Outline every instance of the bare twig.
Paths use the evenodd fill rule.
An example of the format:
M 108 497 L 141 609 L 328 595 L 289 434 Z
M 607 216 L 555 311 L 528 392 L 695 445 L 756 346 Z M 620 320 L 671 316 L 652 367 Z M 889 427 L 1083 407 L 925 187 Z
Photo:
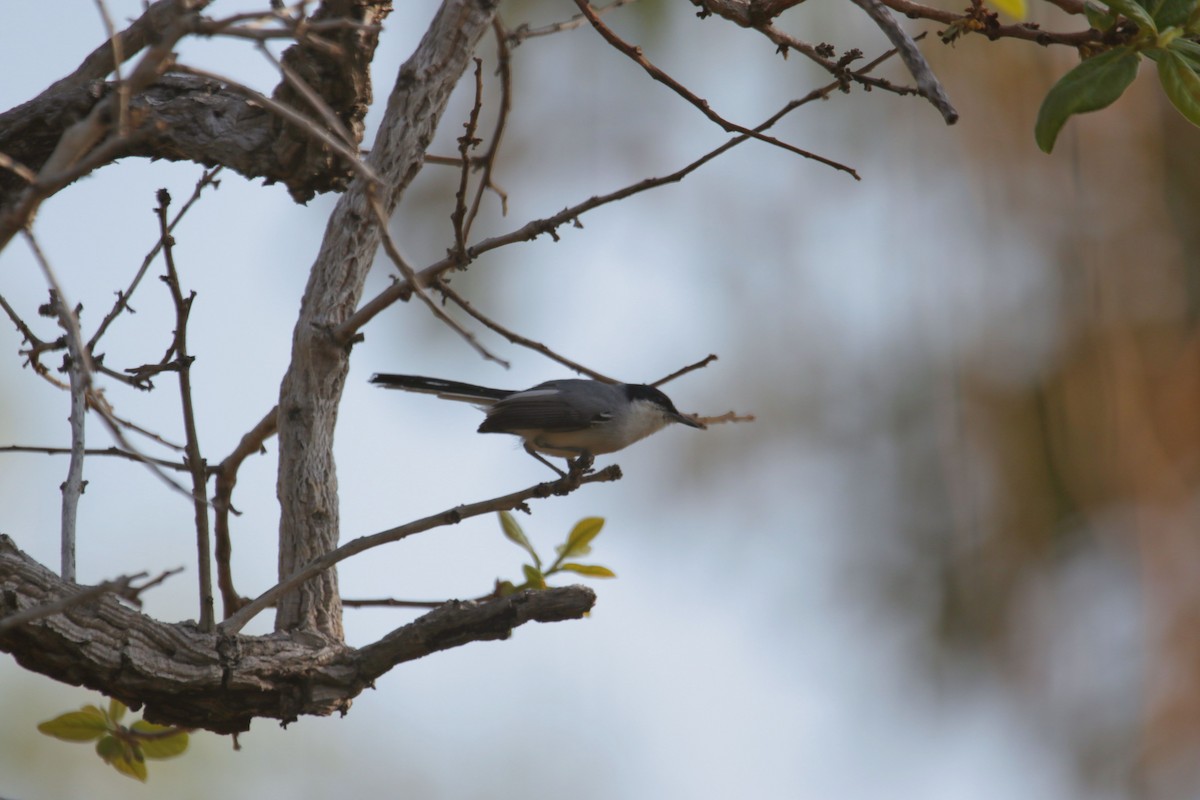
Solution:
M 121 449 L 137 456 L 137 460 L 149 469 L 151 473 L 170 488 L 189 498 L 194 497 L 194 493 L 162 471 L 154 459 L 146 457 L 133 447 L 123 433 L 123 428 L 151 437 L 156 441 L 179 450 L 185 449 L 171 444 L 160 437 L 128 421 L 117 417 L 102 393 L 91 390 L 88 397 L 89 408 L 96 411 Z
M 755 415 L 749 414 L 738 414 L 732 410 L 721 415 L 706 417 L 696 417 L 697 420 L 706 426 L 714 424 L 749 422 L 755 422 L 757 419 Z
M 616 383 L 617 381 L 560 355 L 545 345 L 522 336 L 499 324 L 479 311 L 440 279 L 436 284 L 436 290 L 459 306 L 468 314 L 487 327 L 515 344 L 531 349 L 577 372 L 606 383 Z
M 532 29 L 528 24 L 523 24 L 505 35 L 505 43 L 514 48 L 527 39 L 550 35 L 579 28 L 588 22 L 587 17 L 582 14 L 577 14 L 564 21 Z M 600 16 L 636 1 L 634 0 L 617 0 L 606 5 L 593 8 L 595 13 Z
M 710 354 L 699 361 L 684 367 L 650 384 L 656 387 L 663 385 L 693 371 L 706 367 L 709 363 L 718 360 L 718 356 L 714 354 Z
M 599 19 L 587 0 L 575 0 L 578 7 L 605 40 L 640 66 L 655 80 L 665 85 L 699 110 L 713 122 L 729 133 L 738 133 L 775 146 L 846 173 L 860 181 L 860 176 L 853 168 L 761 133 L 759 129 L 750 129 L 728 120 L 715 112 L 707 101 L 699 97 L 647 59 L 640 48 L 629 44 L 619 37 Z
M 180 471 L 188 471 L 188 466 L 182 463 L 150 457 L 143 454 L 122 450 L 116 447 L 106 448 L 88 448 L 83 451 L 86 456 L 105 456 L 118 457 L 137 462 L 150 462 L 164 468 Z M 69 454 L 73 451 L 69 448 L 51 447 L 44 447 L 28 445 L 8 445 L 0 447 L 0 453 L 37 453 L 51 455 Z
M 113 69 L 119 97 L 118 104 L 118 116 L 117 135 L 123 137 L 128 135 L 129 129 L 129 91 L 121 76 L 121 66 L 125 60 L 123 53 L 122 37 L 118 36 L 104 0 L 94 0 L 102 19 L 112 52 Z
M 557 239 L 557 228 L 568 223 L 578 224 L 578 217 L 591 210 L 664 185 L 677 182 L 730 149 L 751 139 L 752 135 L 744 134 L 735 137 L 680 169 L 667 175 L 643 180 L 607 194 L 594 197 L 563 210 L 552 216 L 532 221 L 509 233 L 489 238 L 468 248 L 467 257 L 472 261 L 483 253 L 518 242 L 533 240 L 543 233 Z M 463 265 L 449 255 L 416 273 L 416 282 L 408 280 L 391 285 L 362 306 L 334 331 L 338 341 L 347 342 L 368 322 L 394 302 L 407 299 L 415 286 L 428 286 L 452 269 Z M 837 81 L 815 90 L 804 97 L 790 102 L 754 130 L 759 131 L 768 129 L 789 113 L 807 104 L 824 98 L 841 87 L 842 83 Z M 854 73 L 865 74 L 896 53 L 892 49 Z
M 382 244 L 386 253 L 403 275 L 406 282 L 437 318 L 457 333 L 484 358 L 508 368 L 510 363 L 493 354 L 478 341 L 477 337 L 450 317 L 446 313 L 428 294 L 421 283 L 417 279 L 413 269 L 399 252 L 389 231 L 386 213 L 376 193 L 372 191 L 369 195 L 369 200 L 381 231 Z
M 22 335 L 23 341 L 29 344 L 29 350 L 20 350 L 19 354 L 26 355 L 26 362 L 36 373 L 63 389 L 63 384 L 55 379 L 50 375 L 47 367 L 40 362 L 40 356 L 42 352 L 65 348 L 65 337 L 55 342 L 44 342 L 34 334 L 32 330 L 16 312 L 4 297 L 0 294 L 0 305 Z
M 347 608 L 363 608 L 376 607 L 433 609 L 442 606 L 451 600 L 425 601 L 402 600 L 390 598 L 372 599 L 343 599 L 343 606 Z
M 895 48 L 915 79 L 922 94 L 941 114 L 948 125 L 956 123 L 959 115 L 934 72 L 913 40 L 899 25 L 886 6 L 878 0 L 851 0 L 865 12 L 884 33 Z
M 357 141 L 353 135 L 320 95 L 314 90 L 293 70 L 278 60 L 261 41 L 256 45 L 259 52 L 279 70 L 284 79 L 309 105 L 320 117 L 323 123 L 341 138 L 347 148 L 357 149 Z
M 90 81 L 101 80 L 118 68 L 117 56 L 124 60 L 128 60 L 149 45 L 159 41 L 171 26 L 178 24 L 180 17 L 190 13 L 198 13 L 213 0 L 157 0 L 148 7 L 143 14 L 126 29 L 115 36 L 118 42 L 106 41 L 90 53 L 72 74 L 56 82 L 42 96 L 52 93 L 66 86 L 84 84 Z
M 116 157 L 131 143 L 133 136 L 112 135 L 113 121 L 119 115 L 113 105 L 120 102 L 119 95 L 103 99 L 97 103 L 85 117 L 71 125 L 61 136 L 52 153 L 39 172 L 37 180 L 22 191 L 13 204 L 0 217 L 0 251 L 6 246 L 15 234 L 29 224 L 42 201 L 75 180 Z M 188 13 L 180 12 L 180 17 L 169 24 L 143 56 L 124 83 L 130 94 L 141 90 L 155 81 L 172 63 L 174 46 L 189 29 Z M 186 8 L 199 7 L 203 3 L 181 3 Z M 111 64 L 111 53 L 103 59 Z
M 207 492 L 207 468 L 201 453 L 195 422 L 190 375 L 190 367 L 193 360 L 187 349 L 187 328 L 195 292 L 184 298 L 173 258 L 174 239 L 170 233 L 167 211 L 171 198 L 166 189 L 160 189 L 157 196 L 159 205 L 155 210 L 160 229 L 166 272 L 164 278 L 171 295 L 176 315 L 175 337 L 172 347 L 179 365 L 178 372 L 185 437 L 185 461 L 192 477 L 192 492 L 197 540 L 198 575 L 200 598 L 199 629 L 204 632 L 212 631 L 214 620 Z
M 962 33 L 979 33 L 990 39 L 1011 38 L 1035 42 L 1041 45 L 1059 44 L 1077 48 L 1084 45 L 1101 41 L 1103 34 L 1091 28 L 1075 32 L 1054 32 L 1041 30 L 1038 25 L 1031 23 L 1022 23 L 1011 25 L 1000 25 L 994 12 L 983 12 L 983 19 L 980 13 L 969 10 L 967 14 L 958 13 L 928 6 L 908 0 L 882 0 L 883 4 L 896 12 L 912 18 L 928 19 L 950 25 L 953 29 Z
M 36 181 L 37 177 L 36 173 L 28 167 L 12 158 L 4 153 L 0 153 L 0 168 L 5 169 L 15 174 L 28 184 L 32 184 Z
M 163 240 L 161 235 L 146 256 L 130 284 L 123 292 L 117 291 L 117 301 L 105 317 L 87 344 L 88 352 L 93 354 L 100 339 L 118 315 L 127 309 L 133 314 L 133 309 L 128 306 L 129 299 L 140 283 L 150 265 L 157 256 L 163 245 Z M 199 199 L 204 189 L 209 186 L 219 188 L 220 182 L 216 178 L 222 170 L 222 165 L 211 169 L 205 170 L 196 184 L 191 195 L 172 219 L 167 229 L 170 234 L 190 209 Z
M 466 196 L 471 168 L 470 152 L 481 143 L 476 135 L 479 115 L 482 105 L 483 82 L 482 77 L 482 59 L 475 58 L 474 82 L 475 88 L 474 101 L 466 123 L 464 123 L 465 132 L 458 140 L 460 164 L 460 174 L 459 185 L 455 195 L 455 208 L 451 215 L 451 220 L 454 233 L 454 254 L 461 256 L 465 253 L 466 241 L 469 231 L 466 221 L 467 215 Z
M 163 582 L 169 577 L 182 571 L 182 568 L 166 571 L 141 586 L 134 587 L 132 582 L 148 576 L 146 572 L 141 572 L 131 575 L 124 575 L 80 590 L 68 596 L 21 611 L 0 618 L 0 633 L 42 619 L 62 613 L 70 609 L 96 599 L 102 595 L 111 592 L 135 604 L 141 606 L 140 593 Z
M 113 410 L 107 402 L 100 401 L 94 396 L 89 399 L 89 407 L 99 412 L 117 428 L 124 429 L 137 434 L 159 445 L 181 453 L 185 452 L 185 446 L 167 440 L 163 436 L 118 415 Z M 130 447 L 128 451 L 141 455 L 135 448 Z M 124 439 L 120 437 L 119 442 L 124 443 Z M 149 463 L 153 463 L 153 459 L 149 459 Z
M 511 108 L 512 85 L 511 56 L 502 22 L 498 17 L 493 20 L 493 27 L 497 42 L 497 71 L 501 84 L 500 103 L 495 126 L 487 152 L 475 162 L 482 165 L 482 171 L 471 208 L 467 218 L 466 228 L 469 233 L 478 214 L 484 192 L 490 188 L 500 198 L 502 215 L 507 215 L 507 194 L 493 181 L 493 173 L 496 159 Z
M 249 432 L 243 436 L 234 450 L 215 469 L 216 476 L 213 503 L 215 511 L 214 527 L 215 553 L 218 586 L 222 596 L 224 619 L 230 616 L 249 601 L 242 598 L 233 585 L 231 562 L 232 549 L 228 515 L 235 513 L 232 503 L 232 494 L 237 482 L 237 474 L 244 460 L 254 453 L 265 453 L 265 441 L 277 432 L 277 407 L 273 407 Z
M 67 477 L 62 486 L 61 535 L 61 575 L 64 581 L 74 582 L 76 573 L 75 552 L 78 503 L 85 486 L 82 476 L 85 444 L 85 429 L 86 399 L 91 383 L 91 362 L 84 347 L 76 309 L 72 308 L 63 296 L 62 289 L 47 259 L 30 230 L 26 228 L 23 233 L 51 289 L 54 310 L 65 333 L 68 353 L 67 367 L 70 383 L 70 409 L 71 449 Z
M 357 538 L 323 554 L 264 592 L 218 626 L 219 633 L 233 635 L 242 629 L 244 625 L 282 596 L 341 561 L 365 551 L 437 527 L 458 523 L 465 519 L 496 511 L 525 508 L 527 500 L 572 492 L 583 484 L 617 480 L 621 475 L 620 468 L 614 465 L 594 473 L 583 475 L 574 473 L 556 481 L 541 483 L 508 495 L 460 506 L 378 533 Z

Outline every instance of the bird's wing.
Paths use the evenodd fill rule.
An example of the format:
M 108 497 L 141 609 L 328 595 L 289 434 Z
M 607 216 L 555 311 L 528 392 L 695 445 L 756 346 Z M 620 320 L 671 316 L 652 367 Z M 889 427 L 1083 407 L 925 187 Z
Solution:
M 495 403 L 488 409 L 486 418 L 480 426 L 477 432 L 510 432 L 533 429 L 548 431 L 568 431 L 585 429 L 611 418 L 603 409 L 607 407 L 601 403 L 580 402 L 581 397 L 576 396 L 570 404 L 562 399 L 562 382 L 555 381 L 546 383 L 525 391 L 515 393 Z

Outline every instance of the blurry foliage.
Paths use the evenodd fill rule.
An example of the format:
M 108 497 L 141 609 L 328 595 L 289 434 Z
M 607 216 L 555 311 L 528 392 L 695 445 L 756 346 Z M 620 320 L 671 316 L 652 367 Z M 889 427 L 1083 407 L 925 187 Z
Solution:
M 1061 78 L 1046 96 L 1039 112 L 1035 130 L 1036 143 L 1046 153 L 1051 152 L 1061 129 L 1070 116 L 1106 108 L 1122 96 L 1136 76 L 1141 58 L 1145 56 L 1156 62 L 1162 88 L 1172 105 L 1194 125 L 1200 126 L 1200 25 L 1200 0 L 1106 0 L 1106 10 L 1088 1 L 1085 5 L 1087 17 L 1093 28 L 1105 33 L 1114 32 L 1119 26 L 1133 23 L 1137 29 L 1136 35 L 1126 43 L 1088 58 Z
M 585 564 L 566 560 L 589 555 L 591 551 L 590 544 L 600 532 L 605 521 L 598 517 L 583 518 L 573 527 L 564 543 L 556 547 L 557 558 L 547 567 L 514 517 L 508 511 L 500 511 L 499 516 L 502 530 L 506 538 L 518 545 L 530 555 L 532 563 L 523 565 L 522 569 L 525 580 L 519 585 L 507 580 L 497 580 L 495 591 L 496 596 L 504 596 L 527 589 L 547 589 L 547 578 L 559 573 L 568 572 L 589 577 L 616 578 L 614 571 L 599 565 Z
M 188 747 L 189 733 L 182 729 L 138 720 L 127 726 L 120 724 L 127 710 L 121 702 L 111 699 L 107 710 L 94 705 L 83 706 L 79 711 L 65 713 L 38 725 L 38 730 L 45 735 L 69 742 L 96 742 L 95 749 L 100 758 L 121 774 L 146 782 L 148 775 L 146 760 L 170 758 L 182 754 Z

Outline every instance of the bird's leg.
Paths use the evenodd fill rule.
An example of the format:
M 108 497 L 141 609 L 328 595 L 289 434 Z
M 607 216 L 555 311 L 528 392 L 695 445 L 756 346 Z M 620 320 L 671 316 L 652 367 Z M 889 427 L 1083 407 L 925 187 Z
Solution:
M 571 450 L 577 453 L 575 458 L 566 457 L 569 472 L 565 473 L 556 467 L 544 458 L 534 449 L 534 445 L 544 446 L 540 442 L 532 441 L 526 441 L 524 448 L 526 452 L 552 469 L 562 477 L 581 475 L 591 472 L 594 461 L 594 457 L 584 448 L 567 448 L 555 445 L 555 449 L 564 450 Z
M 542 463 L 556 472 L 561 478 L 566 478 L 567 474 L 547 460 L 538 453 L 536 451 L 529 442 L 525 442 L 524 448 L 527 453 Z M 567 463 L 571 463 L 569 459 Z

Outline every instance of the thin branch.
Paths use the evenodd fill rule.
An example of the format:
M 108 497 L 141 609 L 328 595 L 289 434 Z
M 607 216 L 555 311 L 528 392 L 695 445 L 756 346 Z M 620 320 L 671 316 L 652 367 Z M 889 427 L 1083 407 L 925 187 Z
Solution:
M 452 601 L 448 600 L 430 601 L 417 601 L 388 598 L 374 599 L 342 599 L 343 606 L 347 608 L 365 608 L 376 607 L 399 608 L 410 608 L 433 609 Z
M 232 504 L 232 494 L 237 482 L 237 474 L 244 460 L 254 453 L 266 453 L 264 442 L 277 432 L 277 407 L 273 407 L 254 427 L 243 436 L 236 447 L 215 469 L 216 476 L 213 503 L 215 511 L 214 527 L 215 553 L 218 586 L 222 596 L 223 617 L 227 618 L 248 602 L 235 589 L 232 578 L 231 559 L 232 548 L 229 524 L 230 513 L 236 513 Z
M 114 75 L 119 98 L 118 103 L 118 121 L 117 130 L 118 136 L 127 136 L 129 131 L 129 94 L 128 89 L 121 77 L 121 66 L 125 60 L 123 53 L 122 39 L 118 36 L 104 0 L 94 0 L 101 17 L 112 52 Z
M 137 456 L 139 461 L 162 482 L 175 491 L 189 498 L 194 496 L 192 492 L 168 475 L 156 464 L 156 460 L 145 456 L 132 446 L 122 431 L 123 427 L 145 435 L 153 436 L 156 440 L 173 447 L 163 439 L 131 423 L 116 416 L 102 393 L 91 391 L 88 396 L 89 408 L 97 412 L 120 448 Z
M 5 169 L 15 174 L 28 184 L 34 183 L 37 179 L 37 175 L 33 170 L 4 153 L 0 153 L 0 168 Z
M 51 376 L 47 367 L 40 362 L 40 353 L 65 348 L 65 336 L 54 342 L 43 342 L 14 310 L 4 297 L 0 294 L 0 305 L 22 335 L 23 341 L 29 344 L 29 350 L 19 350 L 18 353 L 26 356 L 25 364 L 31 367 L 35 373 L 45 378 L 61 388 L 62 384 Z
M 664 185 L 677 182 L 728 150 L 753 138 L 749 134 L 737 136 L 680 169 L 667 175 L 643 180 L 607 194 L 590 198 L 583 202 L 565 209 L 550 217 L 532 221 L 509 233 L 487 239 L 468 248 L 467 257 L 470 262 L 486 252 L 521 241 L 530 241 L 545 233 L 557 240 L 557 228 L 569 222 L 579 225 L 578 217 L 591 210 Z M 364 325 L 393 303 L 408 299 L 415 286 L 429 286 L 452 268 L 465 266 L 451 257 L 446 257 L 418 272 L 415 281 L 398 282 L 386 288 L 363 305 L 333 332 L 339 342 L 349 342 Z M 789 113 L 809 103 L 823 99 L 842 87 L 842 81 L 837 81 L 812 91 L 804 97 L 790 102 L 754 130 L 759 131 L 768 129 Z M 855 75 L 865 74 L 896 53 L 891 49 L 857 71 Z
M 324 123 L 344 138 L 347 146 L 352 149 L 356 142 L 337 116 L 318 93 L 311 89 L 298 75 L 274 58 L 261 43 L 258 47 L 282 72 L 286 80 L 310 105 L 318 114 Z M 477 141 L 474 136 L 482 100 L 481 61 L 476 59 L 476 89 L 475 102 L 462 143 L 463 174 L 455 211 L 452 215 L 459 249 L 463 246 L 464 235 L 463 222 L 465 211 L 463 204 L 469 161 L 466 151 Z M 371 184 L 368 191 L 369 199 L 381 230 L 381 237 L 384 250 L 406 279 L 413 277 L 413 270 L 400 253 L 388 229 L 388 220 L 375 188 L 379 185 L 377 181 Z M 472 334 L 447 315 L 419 286 L 415 292 L 436 317 L 465 339 L 484 358 L 508 367 L 509 363 L 489 352 Z M 314 134 L 319 131 L 309 122 L 303 129 Z
M 456 332 L 484 358 L 499 364 L 506 368 L 510 367 L 510 363 L 493 354 L 479 342 L 476 336 L 450 317 L 446 313 L 428 294 L 417 279 L 413 269 L 399 252 L 388 228 L 387 216 L 376 192 L 368 191 L 368 198 L 380 229 L 383 248 L 404 277 L 406 282 L 431 311 L 435 317 Z
M 295 90 L 309 105 L 312 110 L 318 114 L 325 125 L 340 137 L 347 148 L 357 149 L 357 141 L 353 135 L 320 95 L 314 90 L 293 70 L 278 60 L 260 40 L 257 45 L 258 51 L 278 69 L 285 82 Z
M 127 309 L 134 314 L 134 310 L 128 306 L 129 300 L 144 276 L 150 265 L 157 256 L 163 245 L 163 240 L 160 236 L 145 258 L 131 282 L 124 292 L 118 291 L 116 302 L 88 342 L 87 347 L 89 353 L 94 353 L 100 339 L 117 316 Z M 223 170 L 222 165 L 211 169 L 205 170 L 196 184 L 191 195 L 171 221 L 167 231 L 171 233 L 190 209 L 199 199 L 204 189 L 210 186 L 219 189 L 220 182 L 215 177 Z
M 493 171 L 511 108 L 512 87 L 511 54 L 507 44 L 504 26 L 498 16 L 492 21 L 497 43 L 497 73 L 500 78 L 500 103 L 495 126 L 487 152 L 475 162 L 482 165 L 482 171 L 466 224 L 467 232 L 471 230 L 480 209 L 482 198 L 486 190 L 490 189 L 498 195 L 501 201 L 501 215 L 507 215 L 507 194 L 493 181 Z
M 750 414 L 738 414 L 732 410 L 721 415 L 706 417 L 696 417 L 697 420 L 706 426 L 716 424 L 730 423 L 751 422 L 757 421 L 756 415 Z
M 178 365 L 179 386 L 185 434 L 185 461 L 192 477 L 192 492 L 197 540 L 197 557 L 200 600 L 199 629 L 203 632 L 212 631 L 214 620 L 207 492 L 207 468 L 201 453 L 195 421 L 190 376 L 190 369 L 193 359 L 189 354 L 187 344 L 187 328 L 195 292 L 184 298 L 173 256 L 174 239 L 170 233 L 167 211 L 171 198 L 166 189 L 160 189 L 157 196 L 158 204 L 155 212 L 159 225 L 166 271 L 164 279 L 170 292 L 176 315 L 175 338 L 172 346 Z
M 954 124 L 959 116 L 939 80 L 913 40 L 899 25 L 886 6 L 878 0 L 851 0 L 863 10 L 884 33 L 895 48 L 915 79 L 922 94 L 941 114 L 948 125 Z
M 1103 33 L 1090 28 L 1076 32 L 1057 32 L 1043 31 L 1036 23 L 1022 23 L 1011 25 L 1000 25 L 994 12 L 983 11 L 979 13 L 973 11 L 963 14 L 923 5 L 909 0 L 882 0 L 883 4 L 895 11 L 911 18 L 927 19 L 950 25 L 954 31 L 961 33 L 978 33 L 990 39 L 1011 38 L 1035 42 L 1041 45 L 1059 44 L 1076 48 L 1102 40 Z
M 185 452 L 185 446 L 169 441 L 162 436 L 150 430 L 116 414 L 106 401 L 101 401 L 94 395 L 89 398 L 89 408 L 95 410 L 111 422 L 114 427 L 121 428 L 137 434 L 159 445 L 181 453 Z M 128 450 L 140 456 L 140 452 L 135 448 L 129 447 Z M 149 463 L 153 463 L 155 459 L 146 459 L 141 459 Z M 177 485 L 175 486 L 186 494 L 190 494 Z M 124 437 L 120 437 L 118 442 L 125 443 Z
M 158 0 L 148 7 L 141 16 L 123 31 L 116 35 L 116 42 L 106 41 L 90 53 L 73 73 L 58 81 L 41 95 L 46 96 L 66 86 L 86 84 L 90 81 L 101 80 L 118 69 L 119 63 L 114 59 L 118 54 L 123 61 L 130 59 L 147 46 L 162 39 L 164 35 L 185 14 L 201 12 L 213 0 Z
M 582 14 L 576 14 L 567 20 L 532 29 L 527 23 L 519 26 L 511 32 L 506 34 L 505 40 L 508 45 L 514 48 L 527 39 L 550 35 L 579 28 L 588 22 L 587 17 Z M 595 7 L 595 13 L 600 16 L 636 1 L 634 0 L 617 0 L 604 6 Z
M 617 383 L 617 381 L 558 354 L 545 345 L 522 336 L 501 325 L 482 313 L 455 291 L 444 281 L 439 279 L 435 285 L 436 290 L 461 308 L 472 317 L 490 329 L 507 339 L 512 343 L 535 351 L 563 365 L 576 372 L 606 383 Z
M 478 119 L 483 100 L 482 63 L 481 58 L 475 58 L 474 83 L 474 101 L 466 123 L 464 123 L 465 132 L 458 140 L 460 164 L 460 174 L 459 185 L 455 195 L 455 208 L 451 215 L 454 237 L 454 253 L 460 256 L 465 252 L 466 242 L 469 231 L 466 221 L 467 215 L 466 196 L 471 168 L 470 151 L 480 144 L 477 134 Z
M 181 463 L 150 457 L 143 454 L 127 451 L 114 446 L 106 448 L 88 448 L 83 451 L 86 456 L 105 456 L 118 457 L 137 462 L 151 462 L 161 467 L 181 471 L 188 471 L 190 467 Z M 27 445 L 9 445 L 0 447 L 0 453 L 37 453 L 51 455 L 71 454 L 71 448 L 46 447 Z
M 568 494 L 584 484 L 617 480 L 622 476 L 619 467 L 614 465 L 597 472 L 586 475 L 574 473 L 555 481 L 542 483 L 504 496 L 460 506 L 378 533 L 357 538 L 323 554 L 264 592 L 218 626 L 218 631 L 224 635 L 233 635 L 242 629 L 244 625 L 283 596 L 317 575 L 344 560 L 367 550 L 437 527 L 458 523 L 465 519 L 501 510 L 526 508 L 526 500 Z
M 9 615 L 0 618 L 0 633 L 42 619 L 59 614 L 72 608 L 92 601 L 102 595 L 111 592 L 124 595 L 129 589 L 132 581 L 147 576 L 146 571 L 131 575 L 126 575 L 85 588 L 72 595 Z
M 76 573 L 75 554 L 77 513 L 79 501 L 85 486 L 82 476 L 85 444 L 85 428 L 86 398 L 90 388 L 92 368 L 91 361 L 84 347 L 76 309 L 71 307 L 63 295 L 61 285 L 30 229 L 26 228 L 23 233 L 50 287 L 54 310 L 65 333 L 68 353 L 67 366 L 70 383 L 70 408 L 71 450 L 67 476 L 62 486 L 61 527 L 61 575 L 64 581 L 74 582 Z
M 706 367 L 708 364 L 718 360 L 718 356 L 714 354 L 710 354 L 699 361 L 684 367 L 650 384 L 652 386 L 657 387 L 665 384 L 693 371 Z
M 857 172 L 849 166 L 763 134 L 757 129 L 750 129 L 728 120 L 715 112 L 706 100 L 699 97 L 647 59 L 640 48 L 624 41 L 602 22 L 586 0 L 575 0 L 578 7 L 605 40 L 640 66 L 655 80 L 665 85 L 699 110 L 713 122 L 729 133 L 735 132 L 778 147 L 808 159 L 814 160 L 836 170 L 845 172 L 858 180 L 862 180 Z
M 81 176 L 110 161 L 130 145 L 135 136 L 112 135 L 113 120 L 119 116 L 113 105 L 120 103 L 119 94 L 99 101 L 86 116 L 66 129 L 39 173 L 37 180 L 22 191 L 12 206 L 0 216 L 0 250 L 4 249 L 18 231 L 26 227 L 33 218 L 42 201 Z M 140 60 L 124 84 L 131 95 L 149 86 L 169 67 L 173 59 L 173 47 L 188 30 L 187 13 L 171 23 Z M 201 2 L 185 4 L 190 7 L 200 7 Z

